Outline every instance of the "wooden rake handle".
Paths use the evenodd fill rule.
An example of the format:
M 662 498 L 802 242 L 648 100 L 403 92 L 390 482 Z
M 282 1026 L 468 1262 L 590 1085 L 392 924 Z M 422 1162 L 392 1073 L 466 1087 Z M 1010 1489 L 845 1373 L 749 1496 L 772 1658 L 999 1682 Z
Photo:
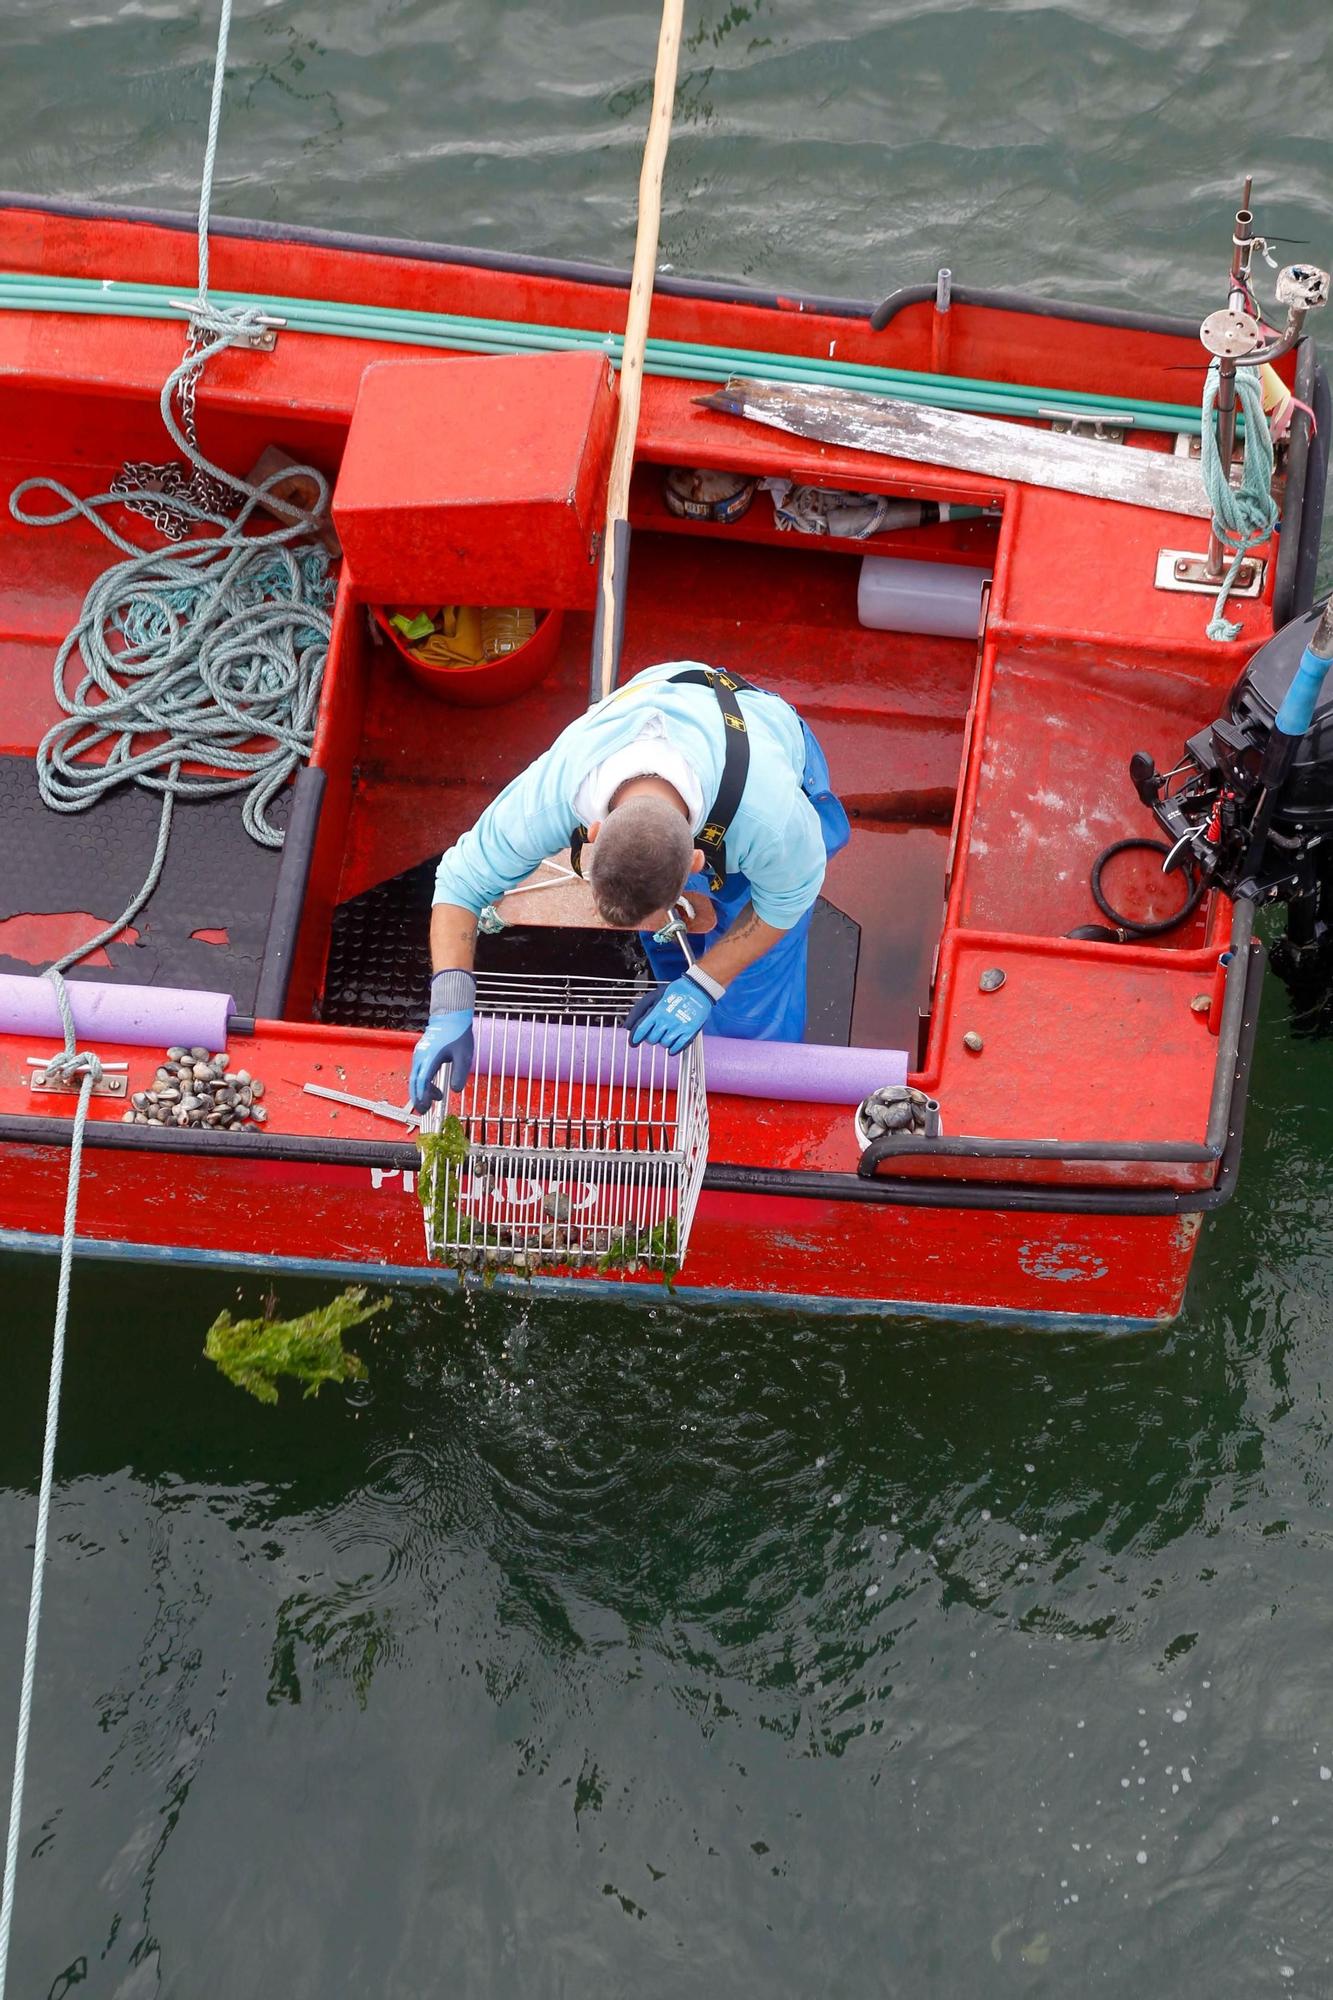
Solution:
M 616 564 L 616 525 L 627 520 L 630 484 L 638 426 L 645 348 L 652 300 L 660 227 L 663 178 L 670 137 L 685 0 L 663 0 L 652 105 L 640 176 L 636 238 L 621 367 L 619 415 L 609 477 L 601 580 L 602 598 L 599 700 L 611 692 L 616 662 L 616 598 L 625 585 Z

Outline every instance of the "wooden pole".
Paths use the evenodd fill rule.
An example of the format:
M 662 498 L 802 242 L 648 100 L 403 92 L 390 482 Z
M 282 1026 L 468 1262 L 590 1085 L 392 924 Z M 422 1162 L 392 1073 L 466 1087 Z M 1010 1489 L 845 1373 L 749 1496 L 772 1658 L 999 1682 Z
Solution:
M 620 405 L 609 479 L 601 580 L 602 592 L 600 699 L 610 693 L 615 670 L 616 597 L 625 580 L 616 574 L 615 525 L 626 520 L 638 424 L 645 348 L 651 307 L 660 228 L 662 183 L 670 136 L 682 26 L 684 0 L 663 0 L 652 105 L 640 176 L 636 240 L 620 376 Z

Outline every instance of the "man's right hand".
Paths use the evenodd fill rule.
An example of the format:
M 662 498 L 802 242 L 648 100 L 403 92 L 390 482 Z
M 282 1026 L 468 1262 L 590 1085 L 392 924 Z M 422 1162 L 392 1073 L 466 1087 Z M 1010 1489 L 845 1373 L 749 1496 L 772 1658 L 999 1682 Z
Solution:
M 408 1091 L 414 1111 L 422 1114 L 445 1094 L 433 1081 L 446 1061 L 449 1065 L 447 1089 L 459 1092 L 468 1080 L 474 1057 L 473 1019 L 477 983 L 470 971 L 448 970 L 435 973 L 432 981 L 430 1018 L 413 1052 Z

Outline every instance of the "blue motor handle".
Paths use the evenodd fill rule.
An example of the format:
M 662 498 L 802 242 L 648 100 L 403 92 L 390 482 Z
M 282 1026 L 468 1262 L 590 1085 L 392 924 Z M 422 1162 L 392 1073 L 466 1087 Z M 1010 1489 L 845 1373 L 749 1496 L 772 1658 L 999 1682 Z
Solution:
M 1282 736 L 1301 738 L 1310 726 L 1323 685 L 1333 660 L 1316 652 L 1313 643 L 1306 647 L 1275 718 L 1275 728 Z
M 1269 830 L 1277 798 L 1287 780 L 1301 742 L 1312 721 L 1333 657 L 1333 596 L 1326 603 L 1318 623 L 1305 648 L 1279 708 L 1265 746 L 1260 773 L 1262 791 L 1251 827 L 1251 858 L 1255 863 Z

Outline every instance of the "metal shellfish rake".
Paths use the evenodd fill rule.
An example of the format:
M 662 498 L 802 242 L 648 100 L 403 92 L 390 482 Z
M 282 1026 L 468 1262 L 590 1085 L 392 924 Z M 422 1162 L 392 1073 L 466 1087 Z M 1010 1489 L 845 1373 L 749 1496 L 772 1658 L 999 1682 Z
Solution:
M 465 1088 L 434 1107 L 423 1121 L 420 1187 L 429 1255 L 463 1271 L 533 1273 L 547 1268 L 671 1276 L 683 1263 L 707 1158 L 709 1127 L 702 1046 L 698 1040 L 678 1059 L 651 1043 L 633 1049 L 620 1022 L 642 988 L 633 980 L 480 976 L 475 1064 Z

